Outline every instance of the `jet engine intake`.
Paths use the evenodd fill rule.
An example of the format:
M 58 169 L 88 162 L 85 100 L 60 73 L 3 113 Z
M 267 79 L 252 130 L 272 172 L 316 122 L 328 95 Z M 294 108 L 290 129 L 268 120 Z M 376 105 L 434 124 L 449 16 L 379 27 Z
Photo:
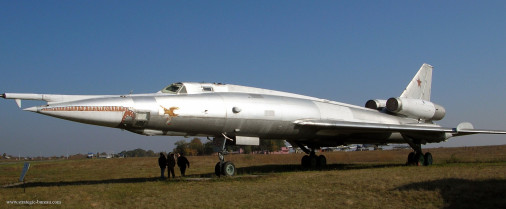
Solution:
M 443 119 L 445 115 L 445 111 L 444 107 L 434 103 L 427 101 L 419 99 L 415 99 L 396 97 L 398 98 L 392 98 L 388 99 L 386 103 L 386 107 L 388 111 L 398 115 L 402 115 L 413 118 L 427 120 L 439 120 Z

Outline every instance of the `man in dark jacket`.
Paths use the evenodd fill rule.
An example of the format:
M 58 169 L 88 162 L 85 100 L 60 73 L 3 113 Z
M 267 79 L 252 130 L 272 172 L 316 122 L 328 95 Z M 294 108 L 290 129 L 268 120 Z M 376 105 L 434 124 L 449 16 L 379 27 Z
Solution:
M 171 174 L 172 174 L 172 178 L 175 178 L 175 175 L 174 168 L 176 164 L 175 157 L 173 153 L 169 153 L 167 160 L 167 162 L 168 168 L 167 166 L 168 172 L 168 177 L 169 179 Z
M 186 167 L 190 168 L 190 164 L 186 157 L 185 158 L 183 153 L 180 153 L 180 154 L 177 160 L 177 164 L 180 169 L 181 174 L 184 178 L 185 175 Z
M 164 174 L 167 163 L 167 160 L 164 154 L 161 151 L 160 156 L 158 160 L 159 166 L 161 170 L 161 178 L 164 178 Z

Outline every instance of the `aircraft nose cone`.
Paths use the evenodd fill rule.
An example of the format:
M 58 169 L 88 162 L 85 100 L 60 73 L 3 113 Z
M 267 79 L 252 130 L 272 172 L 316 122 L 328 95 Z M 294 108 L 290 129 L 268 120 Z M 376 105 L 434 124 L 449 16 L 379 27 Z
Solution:
M 29 108 L 22 109 L 25 111 L 36 112 L 38 112 L 38 108 L 36 107 L 31 107 Z

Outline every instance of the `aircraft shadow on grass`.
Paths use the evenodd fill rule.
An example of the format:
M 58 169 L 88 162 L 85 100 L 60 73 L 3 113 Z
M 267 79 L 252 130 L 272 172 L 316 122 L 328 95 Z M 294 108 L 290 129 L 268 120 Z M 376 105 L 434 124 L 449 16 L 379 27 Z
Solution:
M 396 188 L 393 190 L 402 191 L 438 191 L 444 200 L 444 208 L 505 208 L 506 204 L 506 200 L 505 196 L 506 192 L 506 180 L 502 179 L 469 180 L 467 179 L 448 178 L 444 179 L 412 183 Z
M 4 188 L 21 188 L 26 187 L 24 188 L 37 187 L 45 187 L 64 186 L 87 185 L 107 184 L 122 183 L 139 183 L 159 181 L 161 180 L 160 177 L 151 177 L 147 178 L 127 178 L 113 179 L 97 180 L 93 180 L 71 181 L 49 182 L 28 182 L 24 184 L 26 185 L 21 184 L 17 184 L 9 186 L 5 186 Z
M 87 185 L 110 184 L 139 183 L 161 181 L 160 177 L 149 177 L 145 178 L 125 178 L 115 179 L 93 180 L 71 181 L 49 182 L 29 182 L 25 183 L 24 187 L 28 188 L 33 187 L 45 187 L 66 186 Z M 238 178 L 241 178 L 241 175 L 258 175 L 274 173 L 307 171 L 312 169 L 304 169 L 299 165 L 262 165 L 260 166 L 241 167 L 237 169 Z M 403 165 L 401 164 L 328 164 L 325 168 L 319 170 L 347 170 L 368 169 L 392 167 L 398 167 Z M 206 178 L 212 178 L 216 176 L 214 173 L 205 173 L 201 174 L 188 175 L 185 179 Z M 23 188 L 22 184 L 15 184 L 17 185 L 6 186 L 3 188 Z M 180 178 L 175 180 L 181 180 Z
M 93 180 L 71 181 L 49 182 L 29 182 L 25 183 L 24 187 L 28 188 L 33 187 L 45 187 L 64 186 L 87 185 L 109 184 L 122 183 L 140 183 L 161 181 L 160 177 L 147 177 L 145 178 L 123 178 L 115 179 Z M 238 179 L 243 175 L 259 175 L 271 173 L 293 172 L 306 171 L 312 169 L 304 169 L 299 165 L 288 165 L 267 165 L 244 167 L 237 168 Z M 323 169 L 318 170 L 346 170 L 369 169 L 404 166 L 401 164 L 329 164 Z M 201 174 L 196 174 L 188 175 L 186 179 L 207 178 L 211 178 L 215 177 L 215 173 L 205 173 Z M 23 188 L 22 184 L 15 184 L 17 185 L 4 186 L 4 188 Z M 179 178 L 178 180 L 185 180 Z
M 326 170 L 349 170 L 368 169 L 405 166 L 402 164 L 328 164 L 325 168 L 319 169 L 307 169 L 303 168 L 299 165 L 291 164 L 276 164 L 274 165 L 266 165 L 243 167 L 238 167 L 236 171 L 237 175 L 259 175 L 272 173 L 293 172 L 319 170 L 325 171 Z M 205 174 L 197 174 L 197 176 L 202 177 L 212 177 L 216 175 L 213 173 L 207 173 Z

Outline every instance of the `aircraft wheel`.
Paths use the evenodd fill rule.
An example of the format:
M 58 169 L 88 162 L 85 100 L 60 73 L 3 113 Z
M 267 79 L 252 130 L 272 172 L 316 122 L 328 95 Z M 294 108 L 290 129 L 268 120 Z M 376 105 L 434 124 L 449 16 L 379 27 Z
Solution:
M 321 168 L 325 168 L 327 164 L 326 157 L 323 155 L 319 155 L 317 158 L 317 167 L 323 169 Z
M 424 161 L 423 165 L 426 166 L 432 165 L 433 163 L 433 158 L 430 152 L 426 152 L 424 156 Z
M 236 171 L 235 165 L 232 162 L 228 161 L 224 163 L 222 167 L 223 171 L 222 169 L 222 174 L 226 176 L 234 176 Z
M 420 165 L 424 165 L 424 155 L 422 153 L 418 153 L 416 154 L 415 155 L 415 159 L 414 157 L 415 163 L 415 165 L 420 166 Z
M 310 157 L 308 155 L 304 155 L 301 160 L 301 166 L 304 168 L 309 168 L 310 166 Z
M 215 167 L 215 172 L 216 176 L 219 176 L 217 177 L 221 176 L 220 166 L 220 162 L 218 162 Z
M 409 165 L 407 166 L 415 164 L 416 160 L 415 159 L 415 152 L 410 152 L 408 156 L 407 162 L 406 165 Z

